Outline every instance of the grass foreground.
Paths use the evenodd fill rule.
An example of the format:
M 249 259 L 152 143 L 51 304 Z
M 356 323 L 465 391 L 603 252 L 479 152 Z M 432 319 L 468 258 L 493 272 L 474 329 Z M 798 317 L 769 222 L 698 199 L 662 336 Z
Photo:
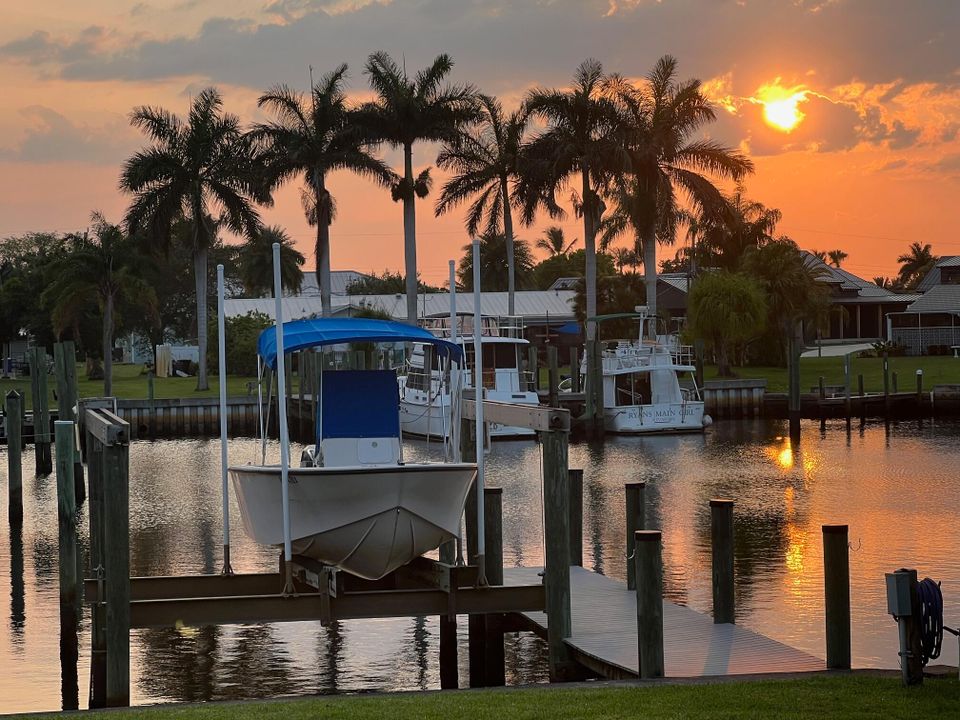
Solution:
M 928 680 L 922 687 L 903 689 L 898 678 L 856 675 L 787 680 L 682 684 L 577 686 L 360 696 L 334 696 L 249 702 L 157 706 L 132 710 L 83 713 L 86 718 L 134 717 L 149 720 L 219 720 L 224 717 L 239 720 L 295 720 L 318 717 L 349 720 L 382 720 L 386 718 L 501 720 L 584 718 L 800 718 L 930 718 L 954 716 L 960 703 L 960 683 L 955 679 Z

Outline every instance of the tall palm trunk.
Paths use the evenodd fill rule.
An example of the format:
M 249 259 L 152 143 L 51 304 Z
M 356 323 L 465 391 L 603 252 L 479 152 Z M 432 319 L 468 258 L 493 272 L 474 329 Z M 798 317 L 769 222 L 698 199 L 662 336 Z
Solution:
M 404 178 L 403 213 L 405 261 L 405 278 L 407 313 L 407 319 L 410 324 L 417 325 L 417 274 L 414 181 L 412 163 L 412 144 L 404 144 Z
M 657 296 L 656 237 L 655 232 L 649 231 L 644 234 L 642 242 L 643 259 L 647 308 L 648 316 L 653 321 L 647 324 L 649 337 L 656 338 Z
M 104 397 L 112 397 L 112 340 L 113 334 L 114 296 L 112 292 L 106 292 L 104 300 L 104 309 L 102 333 L 102 346 L 104 365 Z
M 331 295 L 330 243 L 330 218 L 329 203 L 326 197 L 326 191 L 323 176 L 316 178 L 315 188 L 315 194 L 317 229 L 317 240 L 315 249 L 316 271 L 321 298 L 322 316 L 327 317 L 332 316 Z
M 208 318 L 207 299 L 207 259 L 208 251 L 205 241 L 198 230 L 197 236 L 198 240 L 204 240 L 195 247 L 194 254 L 194 263 L 197 315 L 197 330 L 199 354 L 198 363 L 198 378 L 196 390 L 201 391 L 208 390 L 206 353 L 207 349 L 207 322 Z M 224 382 L 223 377 L 219 381 Z
M 510 205 L 509 190 L 506 177 L 501 177 L 501 193 L 503 205 L 504 227 L 506 246 L 506 254 L 508 269 L 508 315 L 515 316 L 515 275 L 514 240 L 512 216 Z
M 583 216 L 584 226 L 585 270 L 586 314 L 588 319 L 586 327 L 586 341 L 592 341 L 596 339 L 596 323 L 589 319 L 596 317 L 597 291 L 597 273 L 595 236 L 596 232 L 593 214 L 595 210 L 591 194 L 589 169 L 585 168 L 582 174 L 582 196 L 584 200 Z

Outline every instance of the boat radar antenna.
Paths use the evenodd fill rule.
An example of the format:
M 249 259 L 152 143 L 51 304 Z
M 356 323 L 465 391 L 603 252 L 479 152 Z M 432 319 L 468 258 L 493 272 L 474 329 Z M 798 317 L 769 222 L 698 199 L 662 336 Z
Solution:
M 225 344 L 225 316 L 224 299 L 225 295 L 224 268 L 223 264 L 217 264 L 218 321 L 219 417 L 221 447 L 222 512 L 223 532 L 223 564 L 222 575 L 233 575 L 230 558 L 230 528 L 228 470 L 227 421 L 227 384 Z
M 280 243 L 273 243 L 273 263 L 276 339 L 276 369 L 278 385 L 278 408 L 281 463 L 281 485 L 283 520 L 285 584 L 283 591 L 285 595 L 293 594 L 292 571 L 292 550 L 289 503 L 289 440 L 287 427 L 286 388 L 283 326 L 281 269 L 280 258 Z
M 488 585 L 485 573 L 485 540 L 484 509 L 484 454 L 483 381 L 482 328 L 480 266 L 480 248 L 478 239 L 474 237 L 472 241 L 474 312 L 474 366 L 475 378 L 474 383 L 475 411 L 475 438 L 477 473 L 476 488 L 477 528 L 477 559 L 478 571 L 477 586 L 482 587 Z

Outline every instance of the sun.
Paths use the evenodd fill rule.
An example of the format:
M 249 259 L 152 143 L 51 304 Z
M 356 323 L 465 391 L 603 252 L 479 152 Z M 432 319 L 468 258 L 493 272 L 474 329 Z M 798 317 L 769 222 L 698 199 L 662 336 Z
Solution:
M 808 91 L 801 87 L 785 88 L 779 85 L 779 78 L 771 84 L 760 86 L 753 100 L 763 106 L 763 118 L 768 125 L 780 131 L 788 133 L 794 130 L 803 120 L 807 116 L 800 110 L 799 105 L 808 100 Z

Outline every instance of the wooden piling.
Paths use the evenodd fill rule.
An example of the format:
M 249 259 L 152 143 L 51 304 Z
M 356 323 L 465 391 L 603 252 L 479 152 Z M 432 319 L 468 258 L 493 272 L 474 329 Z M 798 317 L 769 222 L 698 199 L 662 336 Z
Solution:
M 91 709 L 106 707 L 106 620 L 103 587 L 104 574 L 103 557 L 104 531 L 103 446 L 91 433 L 89 427 L 85 427 L 85 442 L 89 488 L 88 508 L 89 516 L 89 577 L 98 580 L 98 601 L 91 607 L 91 651 L 89 705 Z
M 919 368 L 916 372 L 916 395 L 917 413 L 922 415 L 923 409 L 923 370 Z
M 57 391 L 58 412 L 57 419 L 77 422 L 78 406 L 78 397 L 76 371 L 76 361 L 75 344 L 71 341 L 63 341 L 54 345 L 55 372 Z M 78 506 L 85 501 L 86 493 L 84 482 L 84 470 L 79 450 L 75 446 L 74 463 L 75 500 Z
M 858 374 L 858 393 L 860 405 L 860 419 L 861 423 L 865 423 L 866 419 L 866 402 L 865 395 L 863 374 Z
M 569 469 L 570 503 L 570 564 L 582 567 L 583 563 L 583 469 Z
M 627 589 L 632 590 L 636 588 L 635 561 L 635 535 L 637 531 L 645 529 L 645 482 L 625 483 L 625 505 Z
M 714 623 L 735 623 L 734 566 L 734 532 L 733 517 L 734 501 L 727 499 L 710 499 L 711 515 L 712 579 L 713 612 Z
M 503 586 L 502 495 L 502 488 L 484 488 L 485 555 L 485 566 L 487 581 L 492 586 Z M 505 686 L 504 639 L 504 616 L 500 614 L 487 614 L 485 618 L 485 680 L 487 686 Z
M 57 420 L 55 424 L 56 464 L 58 511 L 59 585 L 59 597 L 61 613 L 69 609 L 76 613 L 79 609 L 81 581 L 78 575 L 77 520 L 76 487 L 74 477 L 74 459 L 75 449 L 74 432 L 75 424 L 69 420 Z
M 844 397 L 845 401 L 844 405 L 845 411 L 845 415 L 848 425 L 851 418 L 852 405 L 851 402 L 851 366 L 850 355 L 848 354 L 844 356 Z
M 579 355 L 577 347 L 570 347 L 571 392 L 576 393 L 580 393 L 582 389 L 580 363 Z
M 661 531 L 657 530 L 640 530 L 635 533 L 635 560 L 638 647 L 638 659 L 639 677 L 643 679 L 664 677 L 663 608 L 662 545 Z
M 822 525 L 823 540 L 826 642 L 826 665 L 828 669 L 851 669 L 851 628 L 848 525 Z
M 468 653 L 469 665 L 468 680 L 470 688 L 486 686 L 486 625 L 485 616 L 480 614 L 468 615 Z M 466 561 L 468 565 L 475 565 L 478 560 L 479 549 L 478 542 L 476 485 L 472 483 L 464 508 L 464 520 L 466 539 Z M 462 462 L 476 462 L 477 450 L 475 439 L 475 422 L 461 418 L 460 446 Z
M 789 338 L 788 351 L 788 411 L 790 434 L 791 441 L 795 447 L 799 444 L 801 436 L 800 427 L 801 412 L 800 397 L 800 356 L 803 344 L 802 335 L 802 329 L 800 323 L 795 323 L 794 331 Z
M 889 419 L 890 415 L 890 394 L 889 360 L 887 351 L 883 351 L 882 355 L 883 361 L 883 381 L 884 403 L 884 417 Z
M 439 649 L 440 677 L 441 689 L 457 689 L 459 680 L 457 641 L 457 626 L 456 615 L 441 615 L 439 621 Z M 451 566 L 456 565 L 456 540 L 451 540 L 441 546 L 439 550 L 440 561 Z
M 8 519 L 11 526 L 21 526 L 23 518 L 22 497 L 22 408 L 23 400 L 21 394 L 14 390 L 10 390 L 5 397 L 5 412 L 6 420 L 8 475 Z
M 103 552 L 105 577 L 107 661 L 106 683 L 106 702 L 108 707 L 129 706 L 129 663 L 130 601 L 129 538 L 129 444 L 119 443 L 104 446 L 103 459 L 104 518 L 105 532 Z
M 547 347 L 548 367 L 548 403 L 550 407 L 558 407 L 559 380 L 558 359 L 558 354 L 556 346 L 551 345 Z
M 33 428 L 36 472 L 36 476 L 48 476 L 52 471 L 52 462 L 50 438 L 50 422 L 47 380 L 46 353 L 44 347 L 33 347 L 29 355 L 30 362 L 32 399 L 33 403 Z
M 893 394 L 897 394 L 899 392 L 898 385 L 898 374 L 894 371 L 892 374 L 892 390 Z
M 544 582 L 546 589 L 546 611 L 548 618 L 548 641 L 549 675 L 551 682 L 571 680 L 576 676 L 576 667 L 564 642 L 572 633 L 570 581 L 569 477 L 568 468 L 568 433 L 560 431 L 539 431 L 539 437 L 541 442 L 543 462 L 545 561 Z

